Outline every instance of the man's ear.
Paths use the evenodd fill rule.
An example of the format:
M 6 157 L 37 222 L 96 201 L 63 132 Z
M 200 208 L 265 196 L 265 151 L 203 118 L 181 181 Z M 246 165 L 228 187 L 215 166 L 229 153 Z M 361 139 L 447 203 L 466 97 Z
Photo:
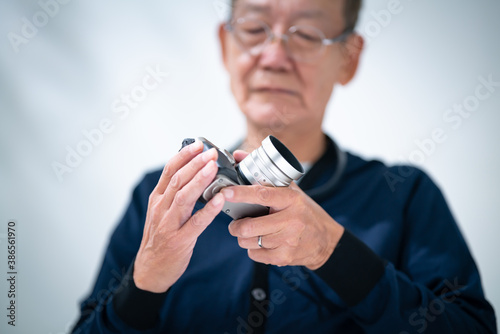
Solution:
M 225 23 L 221 23 L 219 26 L 218 33 L 219 41 L 221 50 L 221 54 L 224 65 L 227 71 L 228 68 L 227 57 L 226 53 L 227 51 L 227 36 L 228 32 L 225 28 Z
M 345 85 L 351 81 L 355 74 L 357 70 L 359 63 L 360 57 L 364 47 L 364 38 L 356 33 L 352 33 L 348 38 L 342 46 L 343 57 L 344 59 L 344 64 L 341 76 L 339 81 L 341 85 Z

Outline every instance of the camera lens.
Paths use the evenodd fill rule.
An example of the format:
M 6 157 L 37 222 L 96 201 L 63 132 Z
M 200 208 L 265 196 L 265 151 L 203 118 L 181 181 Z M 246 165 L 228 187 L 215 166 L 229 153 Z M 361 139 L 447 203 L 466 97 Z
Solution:
M 244 183 L 257 185 L 281 187 L 282 186 L 289 186 L 292 181 L 297 180 L 304 174 L 304 170 L 299 162 L 291 152 L 276 137 L 269 136 L 262 141 L 262 145 L 251 153 L 239 163 L 237 170 L 240 177 Z

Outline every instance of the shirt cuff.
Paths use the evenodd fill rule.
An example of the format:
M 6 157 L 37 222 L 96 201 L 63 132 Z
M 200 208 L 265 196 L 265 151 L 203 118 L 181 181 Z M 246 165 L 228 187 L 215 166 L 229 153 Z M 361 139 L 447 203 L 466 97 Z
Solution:
M 314 272 L 333 289 L 346 304 L 350 307 L 356 305 L 366 297 L 382 276 L 385 269 L 386 261 L 381 258 L 375 253 L 362 241 L 347 230 L 345 230 L 334 251 L 325 264 Z
M 137 287 L 133 279 L 134 261 L 123 278 L 119 286 L 115 291 L 113 297 L 113 305 L 115 312 L 124 323 L 133 328 L 139 330 L 143 330 L 150 329 L 156 326 L 159 321 L 159 311 L 163 304 L 167 295 L 168 291 L 161 293 L 155 293 L 143 290 Z

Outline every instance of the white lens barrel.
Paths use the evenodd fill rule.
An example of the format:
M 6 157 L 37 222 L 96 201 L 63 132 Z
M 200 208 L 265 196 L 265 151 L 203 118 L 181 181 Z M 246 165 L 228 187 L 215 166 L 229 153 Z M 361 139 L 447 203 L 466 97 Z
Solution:
M 278 187 L 285 186 L 289 186 L 292 181 L 297 180 L 304 174 L 302 166 L 289 150 L 278 140 L 275 137 L 269 136 L 262 141 L 262 145 L 245 158 L 239 165 L 240 171 L 251 184 L 259 184 L 265 186 L 273 186 Z

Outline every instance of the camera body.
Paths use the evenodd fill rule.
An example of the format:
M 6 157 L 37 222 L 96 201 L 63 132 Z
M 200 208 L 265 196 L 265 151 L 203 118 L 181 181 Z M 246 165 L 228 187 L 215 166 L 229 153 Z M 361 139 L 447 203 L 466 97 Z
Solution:
M 203 144 L 203 152 L 215 148 L 218 154 L 216 163 L 218 168 L 217 174 L 214 179 L 199 198 L 199 202 L 206 203 L 225 187 L 237 185 L 259 185 L 275 187 L 288 186 L 292 181 L 297 180 L 305 173 L 301 165 L 293 155 L 279 140 L 272 136 L 268 136 L 262 141 L 262 145 L 251 153 L 239 163 L 237 163 L 231 153 L 224 149 L 221 149 L 203 137 L 198 138 Z M 257 217 L 269 214 L 269 208 L 261 205 L 249 203 L 232 203 L 226 201 L 222 211 L 234 220 L 246 217 Z M 183 140 L 182 147 L 192 144 L 195 140 L 191 138 Z

